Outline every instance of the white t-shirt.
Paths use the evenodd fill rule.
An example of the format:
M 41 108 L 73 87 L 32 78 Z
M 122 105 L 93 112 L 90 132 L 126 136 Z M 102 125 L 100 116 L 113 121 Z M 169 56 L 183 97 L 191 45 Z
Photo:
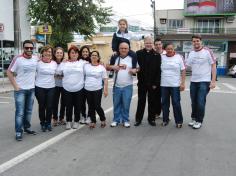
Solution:
M 129 70 L 132 69 L 132 58 L 129 56 L 128 56 L 124 58 L 120 58 L 120 64 L 124 64 L 126 65 L 126 69 L 120 69 L 117 74 L 119 75 L 117 75 L 116 86 L 119 87 L 125 87 L 133 84 L 133 78 L 131 74 L 129 74 Z M 119 57 L 117 57 L 115 63 L 116 66 L 118 63 Z M 115 76 L 114 74 L 114 78 L 115 80 Z
M 104 66 L 102 65 L 100 65 L 94 66 L 89 63 L 90 64 L 85 64 L 84 70 L 85 74 L 85 89 L 89 91 L 94 91 L 102 89 L 102 80 L 108 78 L 106 70 Z
M 55 77 L 55 86 L 58 87 L 63 87 L 62 84 L 62 78 L 57 77 L 57 74 Z M 57 66 L 58 68 L 60 64 L 57 64 Z
M 16 73 L 16 82 L 20 89 L 30 89 L 35 88 L 35 81 L 36 69 L 39 58 L 38 57 L 33 55 L 30 59 L 25 58 L 23 55 L 19 55 L 14 58 L 13 59 L 8 69 L 9 70 L 12 72 Z
M 63 75 L 62 82 L 63 88 L 68 91 L 71 92 L 76 92 L 80 90 L 84 87 L 84 65 L 88 62 L 81 59 L 79 61 L 75 61 L 71 62 L 71 61 L 62 62 L 58 68 L 56 74 Z
M 36 80 L 35 84 L 37 87 L 46 88 L 51 88 L 55 87 L 55 78 L 54 78 L 57 67 L 57 63 L 54 61 L 49 62 L 51 63 L 46 63 L 42 61 L 39 61 L 37 65 L 37 69 Z
M 211 80 L 211 78 L 212 64 L 216 63 L 216 60 L 214 56 L 212 51 L 205 47 L 198 51 L 194 51 L 194 50 L 190 52 L 187 60 L 186 65 L 190 66 L 192 69 L 192 74 L 191 81 L 194 82 L 210 82 Z
M 173 55 L 175 56 L 169 57 L 166 55 L 162 55 L 161 73 L 161 86 L 166 87 L 179 87 L 181 82 L 181 70 L 182 70 L 186 69 L 183 58 L 181 55 L 177 54 Z

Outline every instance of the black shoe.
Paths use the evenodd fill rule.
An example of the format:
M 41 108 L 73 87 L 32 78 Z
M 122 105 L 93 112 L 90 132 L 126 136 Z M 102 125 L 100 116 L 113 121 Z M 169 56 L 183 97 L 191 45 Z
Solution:
M 35 131 L 28 129 L 24 129 L 24 132 L 31 135 L 36 135 L 37 133 Z
M 46 128 L 47 130 L 46 125 L 41 125 L 41 128 L 42 132 L 46 132 Z
M 141 124 L 141 122 L 135 122 L 134 126 L 140 126 Z
M 154 126 L 156 126 L 156 122 L 154 121 L 148 121 L 149 125 Z
M 47 130 L 50 131 L 52 131 L 52 127 L 51 124 L 48 124 L 47 126 Z
M 15 137 L 16 140 L 18 141 L 22 141 L 22 133 L 17 133 Z
M 162 122 L 162 126 L 167 126 L 169 123 L 170 122 Z

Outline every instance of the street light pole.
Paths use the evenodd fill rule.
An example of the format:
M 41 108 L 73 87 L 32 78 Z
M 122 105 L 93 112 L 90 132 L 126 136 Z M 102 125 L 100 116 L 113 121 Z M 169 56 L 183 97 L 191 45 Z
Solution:
M 13 0 L 13 9 L 14 13 L 13 11 L 14 17 L 14 51 L 15 49 L 14 53 L 15 55 L 19 54 L 21 44 L 19 43 L 21 43 L 20 39 L 21 41 L 20 34 L 20 21 L 19 6 L 19 0 Z
M 153 10 L 153 14 L 154 26 L 153 27 L 154 36 L 155 40 L 157 36 L 157 32 L 156 21 L 156 13 L 155 0 L 151 0 L 151 4 L 152 2 L 151 6 Z

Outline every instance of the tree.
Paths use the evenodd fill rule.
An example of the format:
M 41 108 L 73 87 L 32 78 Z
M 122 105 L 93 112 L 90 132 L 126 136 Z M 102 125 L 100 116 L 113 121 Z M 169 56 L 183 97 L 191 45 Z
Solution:
M 98 24 L 99 25 L 105 24 L 109 22 L 109 18 L 112 14 L 111 13 L 111 7 L 102 7 L 104 0 L 29 0 L 28 13 L 31 18 L 32 25 L 38 25 L 47 23 L 52 26 L 53 33 L 51 37 L 51 43 L 55 46 L 59 45 L 62 46 L 66 46 L 66 43 L 72 41 L 72 33 L 77 32 L 88 37 L 95 33 L 95 30 Z

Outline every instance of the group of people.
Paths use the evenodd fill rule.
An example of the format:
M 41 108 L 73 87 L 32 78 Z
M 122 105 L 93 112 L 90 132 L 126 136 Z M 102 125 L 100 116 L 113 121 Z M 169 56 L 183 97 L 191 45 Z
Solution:
M 14 88 L 15 105 L 16 109 L 15 114 L 15 122 L 16 140 L 22 140 L 23 132 L 30 134 L 35 135 L 35 131 L 31 130 L 31 118 L 34 100 L 35 96 L 38 102 L 38 113 L 42 132 L 51 131 L 52 129 L 52 123 L 55 127 L 58 124 L 66 125 L 66 129 L 77 129 L 79 124 L 81 112 L 86 112 L 86 100 L 88 105 L 88 113 L 91 121 L 88 124 L 90 128 L 95 128 L 96 122 L 96 111 L 99 115 L 101 120 L 101 126 L 103 129 L 106 125 L 106 118 L 101 105 L 102 93 L 106 97 L 108 94 L 108 77 L 105 67 L 100 62 L 100 56 L 99 52 L 95 50 L 90 53 L 89 48 L 85 46 L 80 49 L 80 50 L 75 46 L 70 47 L 68 51 L 68 58 L 64 59 L 64 51 L 62 47 L 52 48 L 51 46 L 47 45 L 41 49 L 40 58 L 33 55 L 33 41 L 27 40 L 23 42 L 24 54 L 14 57 L 7 71 L 8 77 Z M 87 116 L 84 115 L 82 123 L 85 123 Z M 66 122 L 63 118 L 66 111 Z M 82 57 L 85 53 L 87 53 L 87 57 Z M 60 109 L 58 114 L 58 106 L 60 103 Z
M 154 41 L 151 36 L 134 36 L 128 29 L 128 24 L 125 18 L 118 21 L 119 30 L 113 35 L 112 44 L 113 54 L 110 60 L 110 63 L 106 65 L 100 61 L 100 54 L 96 50 L 91 52 L 87 46 L 84 46 L 79 49 L 75 46 L 71 46 L 68 51 L 68 58 L 65 59 L 63 48 L 59 47 L 53 48 L 49 45 L 42 47 L 40 59 L 32 53 L 34 48 L 32 41 L 28 40 L 23 42 L 24 53 L 14 58 L 8 69 L 7 74 L 14 88 L 15 108 L 15 122 L 16 140 L 21 141 L 23 136 L 23 132 L 35 135 L 35 131 L 31 130 L 31 119 L 34 97 L 35 95 L 38 102 L 38 113 L 42 132 L 51 131 L 53 126 L 60 124 L 65 125 L 67 130 L 72 128 L 77 129 L 80 123 L 87 123 L 91 129 L 96 127 L 96 111 L 100 118 L 102 128 L 106 127 L 106 119 L 104 111 L 101 105 L 102 93 L 106 97 L 108 94 L 108 78 L 107 71 L 111 72 L 114 81 L 113 90 L 113 118 L 110 127 L 115 127 L 121 124 L 128 128 L 131 126 L 129 113 L 133 92 L 133 81 L 134 75 L 137 75 L 138 83 L 138 100 L 137 109 L 135 117 L 135 126 L 141 125 L 145 110 L 146 96 L 148 100 L 148 123 L 152 126 L 156 126 L 155 120 L 162 112 L 163 116 L 163 126 L 167 126 L 169 122 L 169 118 L 170 98 L 172 103 L 176 127 L 181 129 L 183 122 L 183 118 L 181 106 L 181 98 L 180 91 L 185 90 L 185 82 L 186 66 L 190 66 L 192 69 L 190 92 L 192 104 L 192 121 L 188 124 L 196 129 L 200 128 L 202 124 L 205 112 L 206 97 L 210 89 L 215 88 L 216 70 L 216 61 L 211 50 L 202 46 L 201 36 L 197 35 L 192 36 L 193 51 L 190 52 L 188 58 L 185 59 L 180 55 L 175 52 L 173 43 L 167 43 L 164 48 L 162 42 L 159 38 Z M 144 48 L 135 52 L 131 50 L 130 43 L 131 39 L 139 40 L 144 38 Z M 86 114 L 86 101 L 88 105 L 88 110 Z M 64 119 L 64 114 L 66 114 L 66 122 Z M 59 103 L 60 106 L 58 113 L 58 107 Z

